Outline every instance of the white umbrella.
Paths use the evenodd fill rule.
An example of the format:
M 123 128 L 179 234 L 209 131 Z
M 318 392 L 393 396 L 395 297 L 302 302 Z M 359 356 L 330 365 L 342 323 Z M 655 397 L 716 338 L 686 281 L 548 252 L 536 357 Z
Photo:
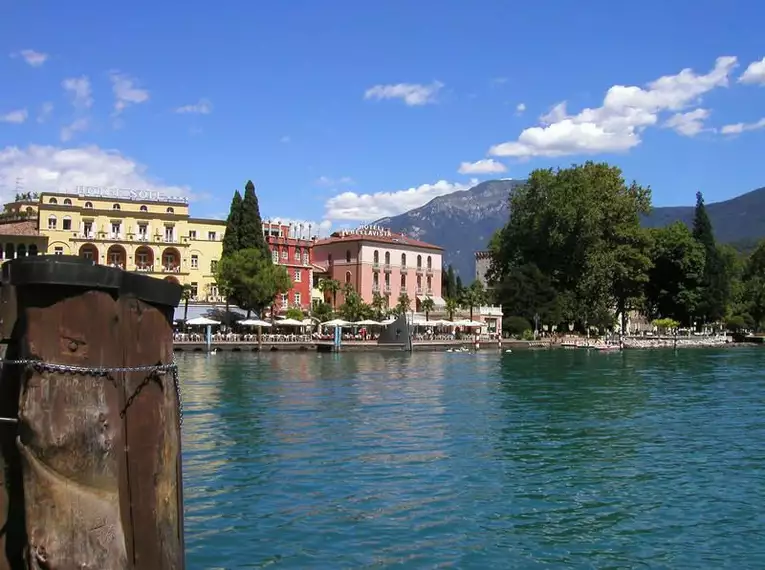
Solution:
M 315 322 L 314 320 L 310 318 L 307 318 L 303 320 L 302 323 L 304 326 L 314 326 Z
M 395 321 L 396 323 L 397 318 L 394 318 L 392 317 L 385 320 L 380 323 L 383 326 L 387 326 L 393 324 Z
M 370 319 L 364 319 L 366 320 L 357 321 L 352 323 L 353 325 L 364 326 L 378 326 L 382 324 L 378 321 L 377 321 Z
M 238 324 L 245 326 L 271 327 L 273 325 L 266 321 L 261 320 L 257 319 L 247 319 L 245 320 L 238 321 Z
M 321 326 L 334 327 L 348 327 L 354 325 L 351 322 L 340 319 L 335 319 L 321 323 Z
M 284 319 L 277 321 L 275 324 L 278 326 L 305 326 L 304 322 L 303 321 L 299 321 L 295 319 Z
M 187 320 L 186 324 L 192 326 L 203 326 L 220 325 L 221 323 L 212 319 L 202 316 Z

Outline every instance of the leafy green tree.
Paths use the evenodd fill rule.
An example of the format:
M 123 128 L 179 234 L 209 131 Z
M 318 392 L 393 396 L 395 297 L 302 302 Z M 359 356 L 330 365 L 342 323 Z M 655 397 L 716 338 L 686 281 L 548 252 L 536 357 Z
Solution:
M 650 255 L 653 267 L 648 272 L 649 279 L 645 286 L 645 307 L 649 318 L 670 318 L 686 324 L 691 324 L 694 316 L 700 316 L 699 307 L 702 292 L 701 285 L 705 261 L 705 252 L 703 246 L 696 240 L 687 226 L 680 221 L 668 226 L 651 230 L 652 244 Z
M 325 296 L 327 295 L 331 296 L 332 300 L 332 308 L 335 309 L 337 308 L 337 293 L 339 292 L 341 287 L 340 282 L 334 279 L 321 279 L 318 284 L 318 288 Z
M 604 325 L 612 324 L 614 312 L 632 305 L 642 289 L 650 261 L 646 254 L 648 239 L 640 228 L 640 216 L 650 210 L 650 189 L 641 187 L 636 183 L 626 184 L 619 169 L 604 163 L 587 162 L 567 169 L 532 171 L 525 185 L 517 187 L 510 193 L 510 219 L 496 238 L 492 251 L 492 277 L 498 283 L 514 268 L 533 262 L 548 279 L 557 293 L 564 319 Z
M 517 337 L 521 337 L 525 331 L 531 330 L 533 328 L 530 320 L 522 316 L 509 316 L 503 318 L 502 323 L 503 331 L 512 336 Z
M 231 204 L 222 245 L 222 257 L 226 257 L 241 249 L 240 244 L 240 232 L 242 212 L 242 197 L 237 189 L 234 194 Z
M 462 279 L 460 275 L 455 275 L 455 285 L 453 294 L 455 299 L 459 300 L 462 296 L 464 289 Z
M 524 318 L 527 322 L 526 327 L 516 334 L 520 334 L 528 327 L 528 323 L 534 319 L 534 315 L 538 314 L 543 323 L 557 324 L 561 322 L 561 316 L 558 297 L 549 277 L 543 274 L 535 264 L 528 263 L 517 267 L 513 267 L 495 286 L 494 292 L 498 303 L 502 306 L 504 314 Z
M 271 262 L 271 253 L 262 230 L 262 222 L 259 209 L 259 205 L 254 185 L 252 181 L 248 181 L 245 187 L 245 192 L 241 207 L 241 216 L 239 222 L 239 245 L 240 249 L 260 249 Z
M 349 321 L 358 321 L 363 320 L 368 317 L 371 311 L 370 307 L 364 303 L 360 295 L 351 288 L 350 288 L 345 296 L 344 302 L 339 309 L 339 312 L 343 318 Z
M 295 307 L 291 307 L 287 309 L 285 314 L 285 318 L 290 319 L 299 320 L 303 320 L 305 317 L 304 312 L 299 308 Z
M 442 269 L 442 291 L 444 298 L 455 298 L 456 294 L 456 280 L 453 266 L 450 264 Z
M 271 306 L 276 295 L 286 292 L 293 286 L 286 270 L 283 266 L 273 264 L 269 255 L 264 255 L 263 251 L 258 249 L 243 249 L 221 259 L 218 265 L 216 273 L 216 282 L 230 292 L 231 299 L 240 307 L 248 311 L 255 311 L 262 316 L 264 309 Z
M 420 308 L 424 312 L 426 317 L 426 321 L 430 320 L 429 319 L 429 315 L 435 308 L 435 303 L 432 298 L 428 296 L 421 302 Z
M 699 309 L 708 322 L 716 322 L 721 320 L 725 317 L 730 294 L 730 285 L 724 261 L 716 245 L 712 225 L 707 212 L 702 193 L 698 192 L 696 196 L 696 205 L 693 223 L 693 237 L 703 246 L 705 253 L 705 259 L 704 272 L 702 277 L 703 295 Z
M 396 312 L 402 314 L 409 312 L 411 309 L 411 300 L 407 292 L 404 291 L 399 295 L 397 303 Z
M 461 300 L 463 306 L 469 310 L 470 320 L 473 320 L 474 308 L 479 307 L 485 303 L 487 295 L 483 283 L 479 280 L 475 280 L 469 287 L 464 290 Z
M 459 304 L 456 298 L 447 298 L 445 301 L 446 304 L 445 307 L 449 320 L 452 321 L 454 320 L 454 316 L 456 312 L 459 307 Z
M 319 303 L 315 304 L 312 310 L 312 314 L 315 318 L 319 319 L 320 322 L 324 322 L 332 319 L 333 315 L 333 310 L 332 306 L 328 303 L 324 302 Z
M 378 292 L 374 292 L 372 300 L 371 305 L 375 319 L 382 320 L 384 314 L 387 307 L 387 298 Z

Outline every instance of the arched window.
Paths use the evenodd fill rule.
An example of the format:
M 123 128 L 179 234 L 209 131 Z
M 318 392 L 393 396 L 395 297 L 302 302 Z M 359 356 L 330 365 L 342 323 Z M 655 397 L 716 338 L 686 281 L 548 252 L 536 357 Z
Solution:
M 65 198 L 63 204 L 66 205 L 72 205 L 72 203 L 71 199 Z
M 17 247 L 17 257 L 25 257 L 26 255 L 26 246 L 23 244 L 19 244 Z
M 401 255 L 401 265 L 402 267 L 406 267 L 406 255 L 407 254 L 403 253 Z
M 121 208 L 120 204 L 115 203 L 114 205 L 113 203 L 113 210 L 120 210 Z
M 56 198 L 50 198 L 49 201 L 50 204 L 56 204 L 58 203 Z
M 33 244 L 30 244 L 28 248 L 28 255 L 30 256 L 34 256 L 38 255 L 38 249 L 37 245 Z
M 376 264 L 380 263 L 379 262 L 379 251 L 377 250 L 375 250 L 373 254 L 373 262 Z
M 428 256 L 427 259 L 427 267 L 428 269 L 432 269 L 432 260 L 431 256 Z
M 146 205 L 141 205 L 140 207 L 140 211 L 145 212 L 149 211 Z
M 93 207 L 93 206 L 92 202 L 86 202 L 84 206 L 85 208 L 92 209 Z
M 57 220 L 56 216 L 52 215 L 50 215 L 48 219 L 48 229 L 51 230 L 56 230 L 57 228 Z
M 401 276 L 400 285 L 401 283 L 401 288 L 404 289 L 406 288 L 406 274 L 402 274 Z
M 26 209 L 26 213 L 27 215 L 31 215 L 34 214 L 34 209 L 31 207 L 27 207 Z
M 352 276 L 350 271 L 347 271 L 345 275 L 345 282 L 350 284 Z
M 422 267 L 422 257 L 423 256 L 419 255 L 417 257 L 417 267 L 420 268 Z
M 385 263 L 386 265 L 390 265 L 390 252 L 385 252 Z
M 167 213 L 172 213 L 170 214 L 174 213 L 174 208 L 170 207 L 169 206 L 166 210 Z
M 346 262 L 349 263 L 351 262 L 351 252 L 352 251 L 348 250 L 346 252 Z

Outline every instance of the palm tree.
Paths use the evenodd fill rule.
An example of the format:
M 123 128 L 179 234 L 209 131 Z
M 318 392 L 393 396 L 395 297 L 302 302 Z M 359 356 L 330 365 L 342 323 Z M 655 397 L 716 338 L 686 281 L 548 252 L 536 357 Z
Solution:
M 336 311 L 336 302 L 337 294 L 340 289 L 340 282 L 334 279 L 321 279 L 319 282 L 318 287 L 321 292 L 325 294 L 330 294 L 332 297 L 332 308 Z
M 378 292 L 374 292 L 371 304 L 372 309 L 374 310 L 375 316 L 378 320 L 381 320 L 383 315 L 384 310 L 387 306 L 387 299 L 383 295 Z
M 446 303 L 445 307 L 450 321 L 454 321 L 454 314 L 458 308 L 459 305 L 456 299 L 452 298 L 446 299 Z
M 397 306 L 398 312 L 402 314 L 408 312 L 411 307 L 411 300 L 407 292 L 402 292 L 398 298 L 398 302 Z
M 479 307 L 486 302 L 486 293 L 482 283 L 476 279 L 469 287 L 464 290 L 462 298 L 462 302 L 465 307 L 469 309 L 470 313 L 470 320 L 473 321 L 473 311 L 475 307 Z
M 428 296 L 422 301 L 420 306 L 421 310 L 425 312 L 426 320 L 427 322 L 429 319 L 429 313 L 435 309 L 435 304 L 432 298 Z

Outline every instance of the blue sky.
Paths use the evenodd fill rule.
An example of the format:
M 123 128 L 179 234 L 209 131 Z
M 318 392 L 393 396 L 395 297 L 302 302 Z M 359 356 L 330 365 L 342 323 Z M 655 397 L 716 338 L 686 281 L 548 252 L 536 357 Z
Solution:
M 620 165 L 627 176 L 653 188 L 655 205 L 692 204 L 696 190 L 702 190 L 709 202 L 728 198 L 765 185 L 761 164 L 765 138 L 765 50 L 761 29 L 765 8 L 762 2 L 652 1 L 635 4 L 607 2 L 408 1 L 172 2 L 78 2 L 0 0 L 0 198 L 13 196 L 18 178 L 26 191 L 68 189 L 80 184 L 149 187 L 190 195 L 195 216 L 225 216 L 232 192 L 250 178 L 256 183 L 264 216 L 316 221 L 335 228 L 405 211 L 439 195 L 489 178 L 523 178 L 531 169 L 596 159 Z

